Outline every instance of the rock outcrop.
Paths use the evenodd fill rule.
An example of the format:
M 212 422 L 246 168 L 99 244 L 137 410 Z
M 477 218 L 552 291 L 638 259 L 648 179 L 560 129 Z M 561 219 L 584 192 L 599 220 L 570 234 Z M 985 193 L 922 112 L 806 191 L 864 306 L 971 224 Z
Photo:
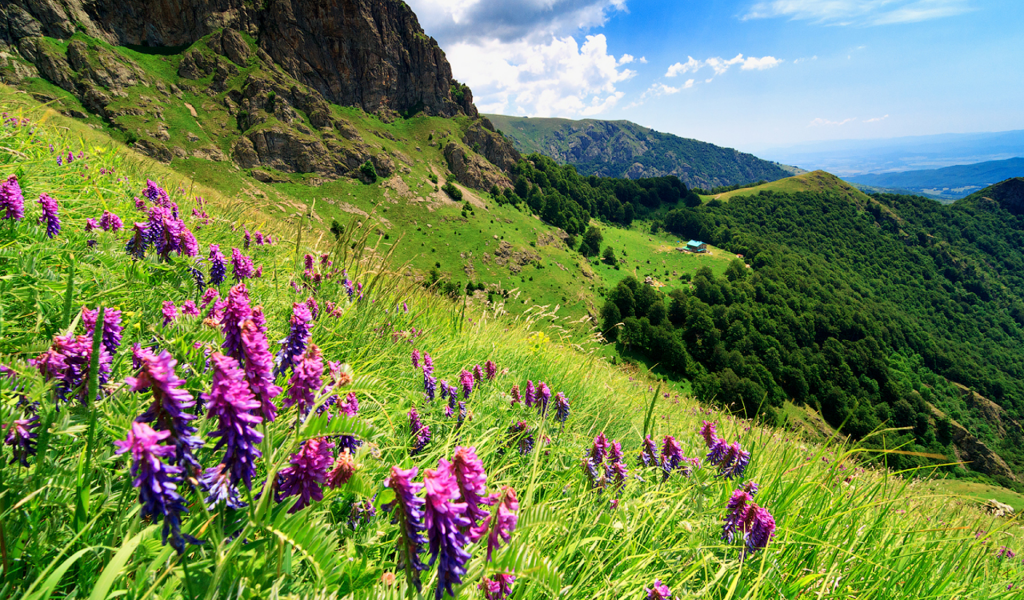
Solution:
M 208 35 L 224 29 L 235 30 L 210 41 L 214 50 L 238 66 L 251 59 L 250 47 L 237 33 L 244 32 L 258 40 L 258 48 L 292 77 L 316 91 L 330 102 L 360 107 L 371 113 L 382 109 L 402 113 L 422 111 L 430 115 L 451 116 L 461 113 L 476 116 L 471 94 L 461 92 L 465 87 L 453 80 L 450 65 L 434 40 L 424 34 L 413 11 L 401 0 L 272 0 L 256 3 L 243 0 L 15 0 L 0 8 L 0 50 L 13 49 L 34 64 L 40 55 L 33 40 L 44 36 L 67 40 L 78 30 L 114 45 L 131 45 L 183 49 Z M 184 73 L 196 74 L 210 69 L 203 56 L 190 54 Z M 453 85 L 460 91 L 453 98 Z
M 512 184 L 507 175 L 491 163 L 476 153 L 472 152 L 457 144 L 450 142 L 443 148 L 443 153 L 450 169 L 457 181 L 463 185 L 478 189 L 490 190 L 494 185 L 501 189 L 511 188 Z

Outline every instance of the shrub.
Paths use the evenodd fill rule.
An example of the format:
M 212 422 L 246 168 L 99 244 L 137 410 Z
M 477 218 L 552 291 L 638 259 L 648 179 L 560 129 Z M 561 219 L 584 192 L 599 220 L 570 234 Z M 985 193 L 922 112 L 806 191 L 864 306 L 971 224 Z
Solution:
M 461 191 L 455 185 L 448 181 L 441 189 L 452 199 L 456 201 L 460 201 L 463 199 L 463 195 Z
M 360 172 L 363 176 L 367 183 L 372 183 L 376 182 L 377 178 L 377 174 L 374 166 L 371 161 L 367 160 L 360 168 Z

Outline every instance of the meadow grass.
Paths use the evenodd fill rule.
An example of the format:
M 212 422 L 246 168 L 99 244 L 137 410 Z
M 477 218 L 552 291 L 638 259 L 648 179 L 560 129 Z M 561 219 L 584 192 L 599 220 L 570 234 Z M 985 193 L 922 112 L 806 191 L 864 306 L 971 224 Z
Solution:
M 418 597 L 396 564 L 395 546 L 401 534 L 381 506 L 392 493 L 383 485 L 392 466 L 433 468 L 459 446 L 474 446 L 483 461 L 490 491 L 509 485 L 519 494 L 519 521 L 509 543 L 487 563 L 483 543 L 467 546 L 472 556 L 457 595 L 481 599 L 480 577 L 514 571 L 513 598 L 642 598 L 658 578 L 679 598 L 1012 598 L 1023 579 L 1019 561 L 996 557 L 999 546 L 1020 549 L 1017 523 L 987 517 L 968 499 L 930 491 L 919 472 L 898 474 L 868 466 L 865 452 L 839 441 L 817 445 L 666 392 L 653 379 L 628 375 L 605 360 L 593 339 L 539 308 L 505 316 L 430 294 L 394 262 L 393 245 L 416 239 L 410 231 L 384 239 L 373 222 L 349 222 L 344 237 L 320 248 L 363 287 L 363 300 L 349 299 L 338 277 L 304 289 L 299 257 L 314 243 L 301 221 L 286 227 L 248 203 L 220 196 L 38 109 L 27 113 L 30 123 L 0 127 L 0 177 L 16 174 L 26 195 L 25 219 L 0 221 L 0 360 L 17 374 L 0 378 L 0 416 L 5 432 L 37 402 L 41 426 L 35 454 L 22 467 L 4 445 L 0 474 L 0 598 L 134 598 Z M 204 253 L 208 243 L 241 248 L 243 228 L 261 228 L 278 236 L 276 245 L 249 250 L 264 277 L 246 280 L 253 304 L 265 307 L 272 353 L 287 334 L 294 301 L 338 302 L 338 316 L 323 314 L 312 325 L 312 339 L 330 360 L 348 363 L 355 378 L 342 391 L 356 393 L 361 407 L 355 418 L 315 416 L 300 421 L 297 407 L 282 408 L 276 421 L 262 424 L 261 457 L 246 508 L 205 507 L 203 492 L 188 480 L 179 487 L 189 510 L 181 530 L 203 541 L 180 554 L 161 542 L 161 521 L 142 517 L 127 458 L 114 453 L 113 441 L 124 439 L 133 420 L 153 401 L 150 392 L 132 393 L 124 380 L 136 374 L 128 348 L 135 343 L 172 353 L 189 394 L 196 398 L 211 388 L 203 350 L 219 348 L 224 339 L 218 324 L 182 317 L 164 328 L 160 305 L 200 298 L 185 258 L 132 260 L 124 251 L 127 233 L 84 232 L 85 221 L 109 209 L 129 223 L 146 218 L 133 207 L 148 178 L 159 180 L 186 216 L 204 193 L 210 224 L 187 217 Z M 690 475 L 637 466 L 643 436 L 676 436 L 686 457 L 703 457 L 707 449 L 697 432 L 703 420 L 717 422 L 719 435 L 752 453 L 744 479 L 760 484 L 755 500 L 774 515 L 778 528 L 765 549 L 742 557 L 742 543 L 721 541 L 726 502 L 742 481 L 722 478 L 706 463 Z M 108 382 L 95 402 L 60 402 L 28 360 L 49 347 L 54 334 L 83 332 L 78 315 L 82 306 L 119 308 L 124 314 L 124 339 Z M 302 510 L 289 514 L 294 501 L 259 491 L 283 469 L 306 440 L 350 434 L 365 440 L 356 457 L 361 465 L 353 479 Z M 499 369 L 495 380 L 477 382 L 463 425 L 443 414 L 443 400 L 425 401 L 422 375 L 409 361 L 413 348 L 431 354 L 438 377 L 457 384 L 459 372 L 492 359 Z M 630 476 L 623 486 L 592 489 L 581 464 L 595 436 L 621 441 Z M 566 394 L 572 409 L 565 426 L 511 401 L 510 388 L 529 379 Z M 63 229 L 55 239 L 46 238 L 35 199 L 45 191 L 59 201 Z M 406 413 L 415 405 L 433 437 L 421 453 L 409 456 L 414 439 Z M 520 420 L 533 429 L 536 444 L 525 456 L 509 445 L 508 427 Z M 195 456 L 206 467 L 220 460 L 209 436 L 216 423 L 202 415 L 194 422 L 206 444 Z M 372 501 L 377 516 L 350 525 L 354 504 Z M 435 568 L 423 572 L 423 597 L 434 593 Z M 85 153 L 70 165 L 56 166 L 56 153 Z M 288 378 L 277 379 L 289 394 Z

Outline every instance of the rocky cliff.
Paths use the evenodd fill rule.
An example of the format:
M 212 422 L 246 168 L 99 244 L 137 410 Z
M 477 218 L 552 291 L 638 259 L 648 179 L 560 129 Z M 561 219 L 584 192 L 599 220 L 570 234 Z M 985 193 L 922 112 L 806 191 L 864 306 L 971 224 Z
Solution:
M 367 113 L 388 110 L 403 113 L 421 111 L 429 115 L 452 116 L 461 112 L 475 117 L 476 111 L 470 96 L 460 104 L 452 94 L 452 69 L 435 41 L 424 34 L 414 13 L 404 2 L 393 0 L 267 0 L 258 4 L 243 0 L 15 0 L 0 9 L 0 43 L 35 63 L 35 39 L 41 36 L 65 40 L 80 32 L 113 45 L 142 46 L 152 48 L 183 48 L 224 27 L 245 33 L 257 40 L 258 48 L 292 77 L 316 91 L 330 102 L 363 108 Z

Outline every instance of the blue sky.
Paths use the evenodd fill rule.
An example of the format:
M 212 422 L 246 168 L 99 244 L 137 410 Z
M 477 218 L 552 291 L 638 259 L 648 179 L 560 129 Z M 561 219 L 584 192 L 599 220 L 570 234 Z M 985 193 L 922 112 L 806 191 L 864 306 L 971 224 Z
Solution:
M 456 78 L 469 84 L 482 111 L 516 115 L 630 120 L 655 129 L 750 151 L 808 141 L 1024 129 L 1024 0 L 719 0 L 660 2 L 645 0 L 525 0 L 501 3 L 485 0 L 408 0 L 428 34 L 436 38 L 448 56 Z

